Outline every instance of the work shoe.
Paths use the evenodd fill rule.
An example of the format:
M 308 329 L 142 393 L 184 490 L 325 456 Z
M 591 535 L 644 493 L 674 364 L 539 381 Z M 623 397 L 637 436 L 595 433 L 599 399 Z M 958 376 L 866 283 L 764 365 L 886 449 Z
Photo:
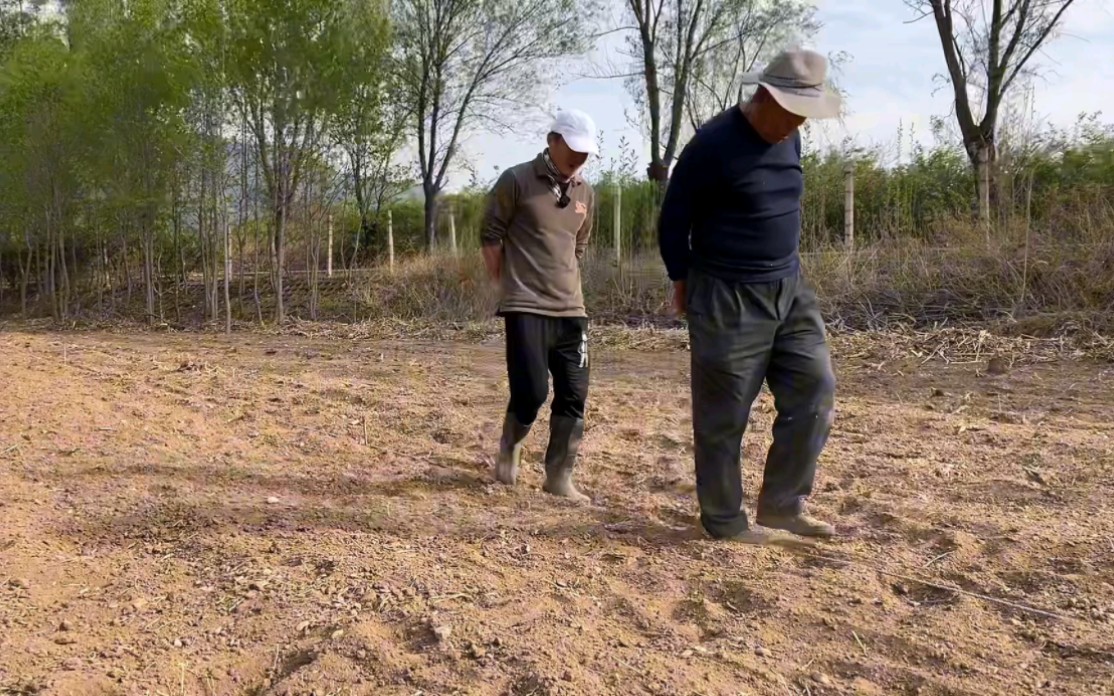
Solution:
M 562 416 L 552 416 L 551 421 L 550 438 L 545 457 L 546 480 L 543 486 L 544 491 L 553 495 L 566 498 L 578 503 L 589 503 L 591 498 L 577 490 L 572 481 L 572 476 L 578 451 L 584 432 L 584 420 Z
M 764 546 L 775 546 L 787 548 L 808 548 L 814 545 L 809 541 L 785 532 L 759 525 L 752 525 L 735 535 L 726 538 L 724 540 L 751 545 Z
M 767 515 L 759 514 L 756 521 L 761 525 L 774 529 L 786 531 L 796 535 L 807 537 L 830 538 L 836 534 L 833 526 L 803 513 L 788 515 Z
M 518 422 L 513 413 L 508 411 L 505 416 L 500 444 L 500 449 L 496 462 L 495 475 L 498 482 L 508 485 L 515 485 L 521 461 L 524 441 L 531 429 L 531 425 L 524 425 Z

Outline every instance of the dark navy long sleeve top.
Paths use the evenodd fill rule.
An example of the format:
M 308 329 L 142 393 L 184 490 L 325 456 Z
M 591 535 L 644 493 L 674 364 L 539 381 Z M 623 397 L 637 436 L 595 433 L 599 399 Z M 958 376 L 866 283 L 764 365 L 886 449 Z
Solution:
M 732 107 L 703 125 L 680 154 L 666 192 L 659 220 L 659 249 L 671 280 L 685 280 L 691 268 L 732 282 L 755 283 L 775 281 L 798 273 L 803 181 L 800 132 L 775 145 L 763 140 L 738 107 Z

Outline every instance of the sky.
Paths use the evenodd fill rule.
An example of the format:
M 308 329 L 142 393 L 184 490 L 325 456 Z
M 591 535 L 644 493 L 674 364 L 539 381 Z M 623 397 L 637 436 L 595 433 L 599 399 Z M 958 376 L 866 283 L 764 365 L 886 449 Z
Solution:
M 827 54 L 842 51 L 850 54 L 850 61 L 841 67 L 837 79 L 846 92 L 843 122 L 828 122 L 806 140 L 806 148 L 839 144 L 847 137 L 862 146 L 885 146 L 896 155 L 899 129 L 904 131 L 905 152 L 912 138 L 931 143 L 930 117 L 950 117 L 952 108 L 951 85 L 936 78 L 946 67 L 932 18 L 912 23 L 918 14 L 902 0 L 820 0 L 817 4 L 822 30 L 807 46 Z M 1026 87 L 1032 125 L 1071 126 L 1081 113 L 1101 112 L 1105 122 L 1114 121 L 1114 0 L 1077 0 L 1064 17 L 1061 33 L 1033 58 L 1043 75 Z M 548 107 L 579 108 L 592 115 L 604 139 L 601 165 L 617 155 L 616 145 L 623 136 L 643 155 L 638 167 L 641 174 L 649 154 L 640 128 L 628 121 L 634 104 L 621 81 L 580 78 L 571 80 L 551 92 Z M 480 133 L 467 139 L 465 153 L 483 180 L 491 179 L 495 171 L 533 157 L 544 147 L 545 123 L 507 137 Z M 598 47 L 592 59 L 620 58 L 615 50 L 622 37 L 612 37 Z M 468 174 L 454 174 L 449 188 L 468 184 Z

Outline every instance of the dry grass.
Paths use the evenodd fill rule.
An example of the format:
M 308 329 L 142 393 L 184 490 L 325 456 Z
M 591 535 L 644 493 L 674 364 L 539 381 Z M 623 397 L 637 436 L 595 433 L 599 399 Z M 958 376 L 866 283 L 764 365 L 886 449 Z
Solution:
M 1111 312 L 1114 307 L 1114 241 L 1069 245 L 1047 237 L 1025 237 L 1025 230 L 1015 230 L 989 246 L 983 241 L 951 235 L 960 242 L 950 246 L 934 246 L 910 240 L 854 250 L 832 249 L 805 254 L 805 273 L 819 293 L 828 322 L 836 330 L 903 331 L 975 326 L 1010 336 L 1061 337 L 1112 333 Z M 379 271 L 361 276 L 354 285 L 354 298 L 362 305 L 356 315 L 361 319 L 462 323 L 490 321 L 496 302 L 478 258 L 473 253 L 459 258 L 432 256 L 405 261 L 391 274 Z M 669 328 L 679 324 L 668 312 L 670 285 L 659 258 L 648 252 L 625 260 L 621 266 L 603 249 L 585 259 L 582 278 L 589 310 L 598 325 Z
M 1114 239 L 1097 234 L 1071 244 L 1049 234 L 1035 234 L 1023 227 L 998 230 L 989 246 L 977 230 L 957 225 L 934 234 L 932 243 L 906 239 L 846 251 L 832 248 L 805 253 L 803 261 L 807 278 L 816 288 L 832 332 L 864 331 L 933 334 L 941 329 L 962 329 L 974 337 L 982 330 L 1019 339 L 1048 338 L 1107 351 L 1103 336 L 1114 335 Z M 305 275 L 293 274 L 286 284 L 288 314 L 296 320 L 337 321 L 350 325 L 371 323 L 401 334 L 490 333 L 496 305 L 496 292 L 486 278 L 478 253 L 470 250 L 457 257 L 439 254 L 402 259 L 393 272 L 377 267 L 321 280 L 316 315 L 310 312 L 310 290 Z M 583 285 L 589 310 L 597 327 L 666 330 L 683 326 L 669 311 L 670 284 L 655 251 L 644 251 L 617 263 L 609 248 L 594 249 L 583 264 Z M 159 298 L 166 325 L 181 328 L 196 327 L 202 314 L 202 288 L 197 282 L 178 292 L 164 289 Z M 81 323 L 102 325 L 142 318 L 141 293 L 133 292 L 130 303 L 121 291 L 110 313 L 107 302 L 78 313 Z M 237 320 L 254 323 L 272 315 L 273 299 L 263 287 L 262 307 L 256 308 L 250 286 L 242 297 L 233 292 L 233 313 Z M 637 342 L 664 340 L 659 336 L 642 335 Z

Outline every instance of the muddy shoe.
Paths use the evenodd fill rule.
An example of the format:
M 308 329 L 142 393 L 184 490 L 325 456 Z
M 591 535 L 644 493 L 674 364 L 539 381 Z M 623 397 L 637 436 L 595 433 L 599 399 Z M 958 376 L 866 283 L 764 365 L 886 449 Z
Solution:
M 788 548 L 809 548 L 814 545 L 808 540 L 778 530 L 756 525 L 752 525 L 735 536 L 726 538 L 726 540 L 750 545 L 767 546 L 774 546 Z
M 590 498 L 578 490 L 573 483 L 572 476 L 578 451 L 584 433 L 584 420 L 560 416 L 554 416 L 551 420 L 551 428 L 550 439 L 545 458 L 546 480 L 543 486 L 545 492 L 583 504 L 590 502 Z
M 532 426 L 520 424 L 513 414 L 508 412 L 505 417 L 499 452 L 496 462 L 495 475 L 498 482 L 508 485 L 515 485 L 521 461 L 524 441 Z
M 786 531 L 803 537 L 830 538 L 835 536 L 835 530 L 833 526 L 803 513 L 795 515 L 758 515 L 757 522 L 761 525 L 774 529 Z
M 580 492 L 573 484 L 570 477 L 566 476 L 562 476 L 555 479 L 548 477 L 546 481 L 543 485 L 543 490 L 552 495 L 565 498 L 577 503 L 584 504 L 590 503 L 591 500 L 589 496 Z

